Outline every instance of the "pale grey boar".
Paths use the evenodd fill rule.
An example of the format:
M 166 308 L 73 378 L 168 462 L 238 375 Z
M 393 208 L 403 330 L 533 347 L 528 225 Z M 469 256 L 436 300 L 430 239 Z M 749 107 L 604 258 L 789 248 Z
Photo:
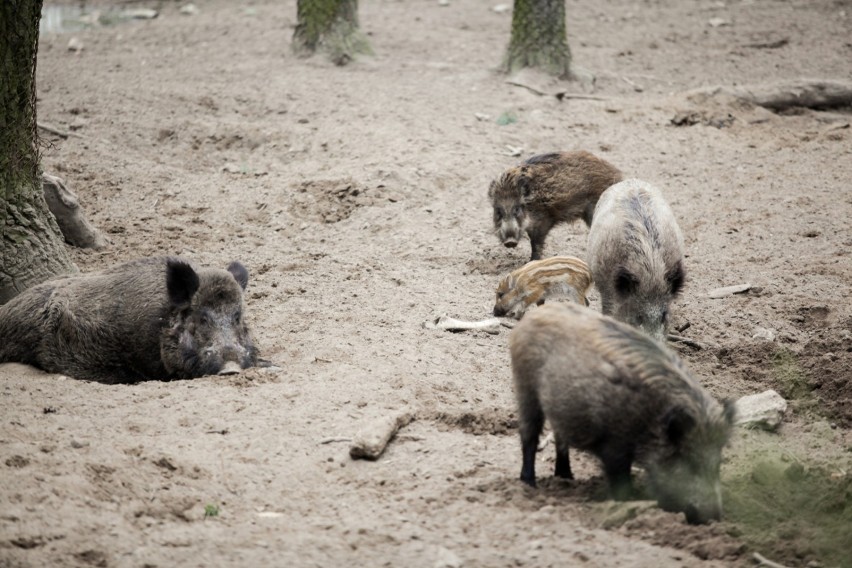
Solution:
M 232 262 L 226 269 L 197 268 L 181 258 L 158 257 L 132 261 L 100 272 L 54 279 L 27 290 L 0 308 L 0 362 L 13 361 L 32 365 L 49 372 L 62 373 L 76 378 L 110 382 L 133 382 L 149 379 L 192 378 L 212 374 L 232 372 L 256 365 L 258 354 L 245 320 L 243 294 L 248 282 L 248 272 L 240 262 Z
M 728 402 L 720 404 L 702 388 L 678 357 L 638 330 L 582 306 L 567 304 L 547 304 L 524 317 L 509 336 L 515 391 L 519 408 L 519 423 L 523 460 L 521 480 L 535 487 L 535 455 L 545 418 L 551 423 L 556 449 L 555 476 L 572 480 L 569 447 L 591 452 L 600 459 L 614 497 L 622 499 L 632 495 L 631 465 L 636 462 L 646 470 L 650 492 L 664 510 L 684 512 L 689 523 L 701 523 L 721 518 L 720 467 L 722 449 L 730 436 L 735 408 Z
M 592 282 L 591 275 L 587 264 L 578 258 L 566 256 L 558 256 L 542 260 L 532 261 L 504 276 L 498 285 L 493 313 L 497 317 L 505 316 L 520 319 L 530 306 L 543 304 L 548 299 L 566 299 L 584 305 L 589 305 L 586 296 Z
M 601 295 L 603 313 L 641 329 L 656 339 L 664 342 L 671 301 L 681 292 L 685 279 L 683 236 L 671 210 L 658 190 L 650 184 L 641 180 L 629 179 L 608 188 L 601 197 L 595 210 L 588 241 L 587 258 L 595 284 Z
M 509 169 L 490 184 L 488 195 L 492 204 L 495 233 L 504 246 L 512 248 L 517 246 L 526 231 L 531 243 L 531 260 L 541 259 L 547 235 L 555 225 L 583 219 L 587 225 L 591 224 L 594 208 L 602 192 L 622 179 L 622 173 L 610 164 L 585 151 L 575 151 L 544 154 L 531 157 L 518 166 Z

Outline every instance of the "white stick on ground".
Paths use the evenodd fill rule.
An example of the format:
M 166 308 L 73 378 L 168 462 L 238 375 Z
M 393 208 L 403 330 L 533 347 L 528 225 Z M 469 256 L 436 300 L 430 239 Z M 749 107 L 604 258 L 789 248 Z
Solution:
M 363 459 L 376 460 L 383 452 L 389 442 L 399 429 L 409 424 L 414 418 L 414 414 L 408 411 L 404 411 L 395 415 L 383 417 L 367 425 L 356 434 L 350 447 L 349 455 L 353 459 Z
M 446 315 L 441 315 L 433 320 L 424 323 L 423 327 L 429 329 L 437 329 L 450 331 L 481 330 L 491 334 L 498 334 L 502 322 L 496 318 L 490 318 L 485 320 L 475 321 L 465 321 L 452 318 Z

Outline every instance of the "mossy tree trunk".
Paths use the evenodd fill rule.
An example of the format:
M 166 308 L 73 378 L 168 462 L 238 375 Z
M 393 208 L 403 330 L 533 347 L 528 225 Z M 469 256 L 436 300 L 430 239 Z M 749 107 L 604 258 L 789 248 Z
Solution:
M 337 65 L 344 65 L 353 59 L 356 54 L 371 54 L 372 50 L 366 37 L 359 29 L 357 10 L 357 0 L 297 0 L 297 16 L 298 22 L 294 32 L 293 41 L 293 49 L 298 55 L 308 56 L 317 51 L 326 52 Z
M 504 71 L 511 73 L 527 67 L 539 68 L 550 74 L 566 78 L 570 77 L 571 52 L 567 43 L 565 5 L 565 0 L 514 0 L 510 43 L 503 64 Z
M 1 0 L 0 5 L 0 231 L 0 304 L 4 303 L 22 291 L 55 275 L 77 271 L 65 248 L 58 225 L 46 206 L 42 190 L 37 142 L 35 73 L 42 0 Z

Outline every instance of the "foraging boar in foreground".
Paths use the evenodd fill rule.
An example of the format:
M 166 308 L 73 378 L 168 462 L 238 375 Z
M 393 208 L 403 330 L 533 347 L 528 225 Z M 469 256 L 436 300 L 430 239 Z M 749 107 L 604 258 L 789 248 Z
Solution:
M 631 179 L 619 183 L 606 190 L 597 204 L 589 236 L 587 257 L 595 284 L 601 295 L 603 313 L 639 328 L 658 340 L 664 341 L 670 303 L 679 293 L 685 281 L 683 238 L 671 209 L 655 187 L 641 180 Z
M 77 378 L 109 382 L 134 382 L 147 379 L 192 378 L 210 374 L 234 372 L 257 364 L 257 352 L 244 319 L 243 292 L 248 282 L 248 272 L 240 262 L 232 262 L 226 269 L 196 268 L 184 259 L 160 257 L 136 260 L 99 272 L 55 279 L 26 290 L 0 308 L 0 362 L 18 362 L 33 365 L 49 372 L 62 373 Z
M 544 420 L 550 420 L 556 448 L 555 476 L 572 480 L 569 447 L 591 452 L 600 459 L 614 497 L 624 499 L 632 493 L 631 466 L 634 461 L 643 466 L 649 478 L 649 491 L 664 510 L 684 512 L 689 523 L 702 523 L 722 517 L 719 474 L 722 450 L 731 431 L 735 408 L 728 401 L 721 405 L 703 389 L 678 357 L 641 332 L 585 307 L 567 303 L 546 305 L 525 316 L 511 333 L 510 346 L 516 396 L 518 404 L 523 462 L 520 479 L 535 487 L 535 455 Z
M 544 154 L 531 157 L 518 166 L 509 169 L 490 184 L 488 195 L 493 207 L 495 233 L 506 247 L 513 248 L 517 246 L 524 232 L 528 234 L 531 244 L 531 260 L 541 260 L 546 238 L 550 230 L 557 224 L 570 222 L 582 218 L 588 227 L 591 223 L 595 206 L 602 192 L 622 179 L 622 173 L 610 164 L 585 151 L 576 151 Z
M 493 314 L 498 317 L 505 316 L 520 319 L 531 305 L 541 305 L 548 299 L 567 299 L 582 305 L 588 305 L 586 294 L 592 283 L 590 271 L 585 262 L 575 257 L 559 256 L 530 262 L 503 277 L 498 286 Z

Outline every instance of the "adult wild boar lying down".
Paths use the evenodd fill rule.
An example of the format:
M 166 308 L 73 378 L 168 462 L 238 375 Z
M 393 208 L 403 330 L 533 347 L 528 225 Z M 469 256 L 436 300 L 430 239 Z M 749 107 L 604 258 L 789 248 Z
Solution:
M 49 372 L 63 373 L 73 377 L 108 382 L 132 382 L 149 379 L 183 379 L 238 370 L 256 365 L 258 355 L 244 317 L 243 293 L 248 283 L 248 270 L 238 262 L 232 262 L 226 269 L 198 268 L 181 258 L 158 257 L 136 260 L 99 272 L 54 279 L 27 290 L 0 308 L 0 362 L 18 362 L 33 365 Z

